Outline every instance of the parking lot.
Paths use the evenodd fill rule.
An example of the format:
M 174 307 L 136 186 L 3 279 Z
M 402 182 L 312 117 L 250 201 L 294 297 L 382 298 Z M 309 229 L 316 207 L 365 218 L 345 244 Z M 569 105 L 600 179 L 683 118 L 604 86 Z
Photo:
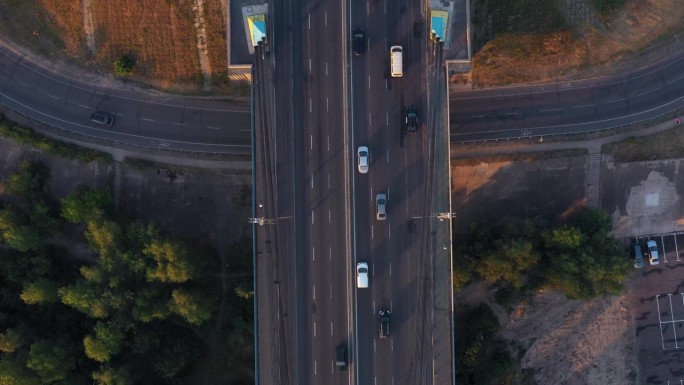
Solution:
M 658 234 L 636 237 L 625 238 L 625 243 L 630 246 L 636 242 L 640 244 L 644 254 L 644 267 L 636 270 L 630 284 L 630 298 L 632 306 L 632 315 L 635 322 L 636 350 L 640 374 L 636 384 L 684 384 L 684 232 L 681 233 Z M 649 240 L 656 241 L 660 262 L 656 265 L 650 265 L 646 245 Z M 631 256 L 634 257 L 634 250 L 630 247 Z

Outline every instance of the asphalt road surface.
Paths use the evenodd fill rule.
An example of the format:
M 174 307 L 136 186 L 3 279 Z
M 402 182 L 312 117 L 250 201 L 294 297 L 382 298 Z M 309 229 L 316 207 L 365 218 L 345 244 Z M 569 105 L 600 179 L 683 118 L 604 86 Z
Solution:
M 450 108 L 451 142 L 457 142 L 536 136 L 601 130 L 646 120 L 669 113 L 684 106 L 684 56 L 645 69 L 623 75 L 578 81 L 528 86 L 519 86 L 451 92 L 450 97 Z
M 3 49 L 0 53 L 0 104 L 36 120 L 64 130 L 117 142 L 157 148 L 220 153 L 246 154 L 250 152 L 250 110 L 247 104 L 230 104 L 223 101 L 176 96 L 151 92 L 146 93 L 109 88 L 101 77 L 93 77 L 90 81 L 77 79 L 40 67 L 9 49 Z M 115 123 L 111 127 L 99 125 L 90 121 L 90 114 L 97 110 L 105 111 L 115 115 Z
M 267 122 L 273 141 L 273 195 L 267 203 L 275 206 L 275 211 L 264 210 L 280 219 L 274 222 L 277 234 L 277 284 L 259 294 L 262 301 L 272 301 L 258 308 L 271 313 L 260 315 L 260 330 L 272 337 L 282 332 L 285 337 L 259 343 L 260 382 L 280 384 L 427 384 L 433 356 L 424 353 L 428 314 L 420 279 L 427 239 L 427 222 L 420 219 L 430 217 L 424 179 L 428 172 L 428 128 L 421 124 L 417 134 L 406 135 L 403 111 L 410 106 L 417 108 L 421 122 L 426 120 L 427 35 L 414 36 L 414 22 L 425 22 L 420 0 L 394 2 L 378 0 L 346 2 L 291 0 L 273 6 L 270 50 L 264 57 L 263 70 L 272 73 L 273 90 L 266 105 L 272 106 L 272 117 L 258 120 Z M 404 78 L 394 80 L 389 77 L 389 45 L 404 46 Z M 351 56 L 350 33 L 354 27 L 365 27 L 369 48 L 364 56 Z M 372 158 L 368 175 L 357 172 L 356 150 L 359 145 L 370 146 Z M 362 260 L 371 266 L 370 288 L 357 290 L 355 265 Z M 389 196 L 387 221 L 376 221 L 374 196 L 381 192 Z M 391 337 L 380 340 L 378 310 L 391 310 Z M 335 347 L 347 345 L 349 365 L 345 372 L 335 372 Z M 268 319 L 281 306 L 281 321 Z

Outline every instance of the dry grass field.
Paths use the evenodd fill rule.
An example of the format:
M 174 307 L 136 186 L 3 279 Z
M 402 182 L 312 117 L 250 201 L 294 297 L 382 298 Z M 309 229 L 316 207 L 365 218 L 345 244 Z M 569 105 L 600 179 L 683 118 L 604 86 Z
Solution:
M 648 65 L 682 49 L 681 34 L 684 30 L 684 8 L 681 0 L 627 0 L 622 8 L 608 17 L 602 17 L 578 26 L 568 20 L 567 9 L 554 8 L 554 13 L 549 18 L 557 21 L 552 25 L 540 25 L 529 14 L 534 11 L 534 1 L 528 13 L 525 9 L 505 10 L 519 14 L 506 13 L 510 20 L 526 20 L 528 24 L 507 27 L 510 32 L 488 30 L 486 25 L 480 28 L 485 34 L 494 35 L 473 57 L 472 83 L 476 86 L 491 86 L 515 83 L 540 82 L 596 76 Z
M 224 80 L 227 67 L 226 26 L 226 9 L 220 0 L 84 0 L 80 1 L 48 0 L 0 0 L 0 30 L 1 38 L 7 38 L 49 58 L 62 59 L 83 65 L 92 70 L 107 74 L 113 74 L 113 62 L 123 55 L 130 55 L 136 60 L 136 66 L 130 76 L 131 80 L 152 85 L 165 90 L 180 92 L 195 92 L 200 90 L 203 81 L 198 46 L 198 34 L 202 32 L 202 27 L 195 23 L 196 13 L 202 8 L 208 61 L 208 67 L 213 78 L 214 91 L 221 92 L 228 90 L 229 83 Z M 203 8 L 196 7 L 197 2 L 202 2 Z

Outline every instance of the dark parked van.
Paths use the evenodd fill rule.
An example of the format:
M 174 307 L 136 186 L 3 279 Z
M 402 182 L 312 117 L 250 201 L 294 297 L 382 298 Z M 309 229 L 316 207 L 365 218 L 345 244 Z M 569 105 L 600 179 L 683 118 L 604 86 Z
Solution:
M 353 53 L 355 56 L 359 56 L 365 53 L 366 49 L 366 40 L 365 33 L 364 29 L 360 28 L 356 28 L 353 32 L 352 41 L 353 39 Z
M 642 250 L 639 244 L 635 243 L 633 246 L 634 253 L 635 257 L 634 262 L 634 267 L 637 268 L 642 268 L 643 266 L 643 255 Z

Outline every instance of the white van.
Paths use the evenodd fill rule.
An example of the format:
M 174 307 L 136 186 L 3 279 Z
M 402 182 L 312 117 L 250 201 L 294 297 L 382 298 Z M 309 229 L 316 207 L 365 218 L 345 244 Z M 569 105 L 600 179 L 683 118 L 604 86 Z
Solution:
M 390 50 L 391 77 L 403 77 L 403 48 L 400 46 L 392 46 Z

